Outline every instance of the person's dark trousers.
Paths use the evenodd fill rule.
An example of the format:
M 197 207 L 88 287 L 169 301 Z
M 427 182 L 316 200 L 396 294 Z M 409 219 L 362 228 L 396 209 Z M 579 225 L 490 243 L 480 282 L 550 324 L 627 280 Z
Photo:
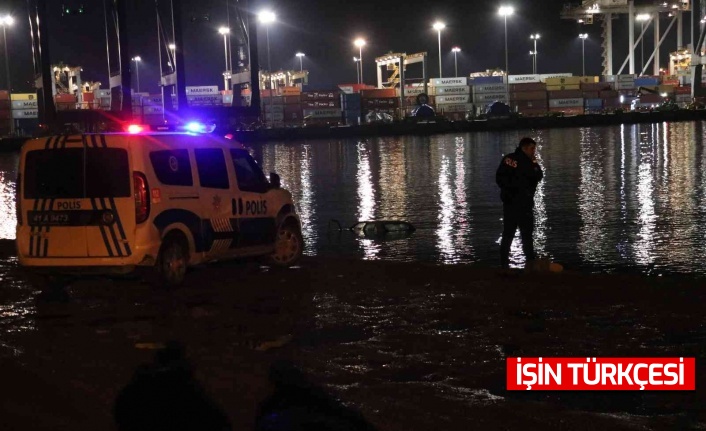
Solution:
M 509 260 L 511 245 L 517 229 L 519 226 L 522 242 L 523 252 L 527 260 L 531 260 L 535 259 L 533 235 L 534 225 L 534 212 L 532 207 L 504 204 L 503 207 L 503 230 L 500 249 L 501 257 L 501 266 L 505 268 L 509 267 Z

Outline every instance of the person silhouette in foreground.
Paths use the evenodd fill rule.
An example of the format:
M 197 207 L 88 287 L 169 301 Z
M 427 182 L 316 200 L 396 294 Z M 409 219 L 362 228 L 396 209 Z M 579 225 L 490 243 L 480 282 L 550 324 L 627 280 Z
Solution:
M 178 343 L 170 343 L 164 348 L 157 351 L 154 363 L 141 366 L 135 373 L 132 379 L 118 395 L 114 405 L 114 417 L 118 431 L 221 431 L 232 430 L 231 425 L 226 415 L 206 393 L 195 379 L 191 367 L 186 360 L 183 349 Z
M 375 427 L 365 420 L 360 413 L 345 406 L 324 391 L 307 380 L 303 373 L 290 363 L 282 361 L 273 364 L 270 370 L 270 380 L 275 388 L 273 393 L 260 404 L 254 431 L 376 431 Z
M 412 111 L 412 116 L 416 117 L 425 118 L 430 118 L 436 115 L 434 108 L 429 105 L 429 97 L 424 93 L 420 93 L 416 99 L 417 103 L 417 107 Z
M 501 199 L 503 203 L 503 229 L 500 250 L 500 260 L 502 269 L 509 268 L 509 258 L 512 241 L 519 226 L 522 242 L 523 252 L 528 262 L 536 259 L 533 241 L 534 219 L 534 197 L 538 183 L 543 179 L 543 172 L 535 157 L 536 143 L 533 139 L 526 137 L 521 139 L 515 152 L 504 156 L 496 172 L 496 182 L 501 190 Z

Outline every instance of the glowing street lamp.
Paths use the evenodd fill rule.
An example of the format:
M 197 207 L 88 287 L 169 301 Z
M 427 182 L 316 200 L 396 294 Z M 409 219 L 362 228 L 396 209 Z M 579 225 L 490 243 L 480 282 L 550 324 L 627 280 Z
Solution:
M 458 77 L 457 57 L 458 52 L 459 52 L 462 50 L 458 47 L 453 47 L 452 50 L 453 54 L 454 52 L 455 73 L 455 77 Z
M 437 30 L 438 36 L 439 58 L 439 77 L 441 78 L 443 77 L 442 72 L 441 48 L 441 30 L 445 29 L 445 24 L 441 22 L 437 21 L 433 25 L 434 30 Z
M 362 48 L 365 44 L 366 46 L 366 42 L 363 38 L 359 38 L 354 41 L 354 45 L 358 47 L 359 49 L 359 55 L 358 60 L 360 71 L 359 80 L 360 85 L 364 82 L 363 73 L 362 52 Z
M 582 76 L 585 76 L 585 41 L 588 37 L 588 33 L 583 33 L 578 35 L 581 40 L 582 42 Z
M 6 27 L 14 25 L 14 18 L 8 14 L 4 16 L 0 17 L 0 24 L 3 29 L 3 37 L 5 56 L 6 69 L 7 89 L 9 93 L 12 93 L 8 53 L 7 44 Z M 14 135 L 14 120 L 12 116 L 12 109 L 9 110 L 10 114 L 10 133 Z
M 299 58 L 300 62 L 300 72 L 303 72 L 303 57 L 305 57 L 305 54 L 301 52 L 298 52 L 294 55 Z
M 228 59 L 228 44 L 227 38 L 230 33 L 230 29 L 227 27 L 220 27 L 218 30 L 219 34 L 223 35 L 224 47 L 225 69 L 223 76 L 224 76 L 224 90 L 229 90 L 229 81 L 230 69 Z
M 534 51 L 532 52 L 533 58 L 533 74 L 537 74 L 537 68 L 538 70 L 537 61 L 537 52 L 538 54 L 537 47 L 537 40 L 541 39 L 539 34 L 533 34 L 529 36 L 534 42 Z
M 507 17 L 514 13 L 514 8 L 511 6 L 503 6 L 499 8 L 499 14 L 504 17 L 505 41 L 505 71 L 508 76 L 509 74 L 508 48 L 507 24 Z
M 136 56 L 131 59 L 131 60 L 135 62 L 136 77 L 137 85 L 137 91 L 139 94 L 140 90 L 139 69 L 139 63 L 141 62 L 141 58 L 140 56 Z

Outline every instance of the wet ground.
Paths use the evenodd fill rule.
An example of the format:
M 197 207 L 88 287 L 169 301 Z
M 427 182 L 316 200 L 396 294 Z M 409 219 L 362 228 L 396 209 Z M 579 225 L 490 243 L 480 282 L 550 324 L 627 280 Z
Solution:
M 299 268 L 282 271 L 269 269 L 256 262 L 220 264 L 192 270 L 185 286 L 168 292 L 138 281 L 94 279 L 73 283 L 66 298 L 41 299 L 10 257 L 0 267 L 0 388 L 1 394 L 0 421 L 2 430 L 115 430 L 111 410 L 117 394 L 128 382 L 138 366 L 151 361 L 157 349 L 172 339 L 181 342 L 201 384 L 238 430 L 252 429 L 258 405 L 273 390 L 267 379 L 270 364 L 284 358 L 302 369 L 309 379 L 360 413 L 380 430 L 559 429 L 703 429 L 706 425 L 706 374 L 701 371 L 706 351 L 706 327 L 702 309 L 706 296 L 706 282 L 697 279 L 586 275 L 573 273 L 537 275 L 515 273 L 503 275 L 494 269 L 460 265 L 448 266 L 307 258 Z M 623 357 L 696 356 L 696 392 L 506 392 L 504 360 L 506 356 L 619 356 Z

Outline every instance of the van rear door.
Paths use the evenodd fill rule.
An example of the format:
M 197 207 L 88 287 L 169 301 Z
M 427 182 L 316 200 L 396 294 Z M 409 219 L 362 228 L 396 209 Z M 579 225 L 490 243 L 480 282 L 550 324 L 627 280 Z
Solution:
M 24 157 L 22 180 L 23 211 L 27 214 L 27 222 L 20 232 L 29 236 L 29 241 L 18 241 L 21 254 L 30 257 L 79 257 L 111 255 L 107 250 L 108 246 L 116 247 L 121 245 L 120 240 L 113 241 L 112 234 L 121 235 L 116 225 L 120 219 L 117 208 L 117 199 L 131 198 L 130 173 L 126 149 L 90 146 L 86 136 L 49 138 L 44 146 L 31 145 Z M 91 231 L 96 231 L 100 239 L 97 248 L 103 248 L 103 252 L 94 252 L 89 240 L 93 235 Z
M 86 161 L 85 176 L 87 180 L 86 194 L 92 211 L 96 214 L 97 221 L 86 226 L 88 257 L 126 257 L 131 255 L 134 247 L 135 221 L 135 200 L 131 186 L 132 174 L 127 147 L 129 137 L 122 135 L 113 135 L 109 141 L 104 135 L 86 135 Z

